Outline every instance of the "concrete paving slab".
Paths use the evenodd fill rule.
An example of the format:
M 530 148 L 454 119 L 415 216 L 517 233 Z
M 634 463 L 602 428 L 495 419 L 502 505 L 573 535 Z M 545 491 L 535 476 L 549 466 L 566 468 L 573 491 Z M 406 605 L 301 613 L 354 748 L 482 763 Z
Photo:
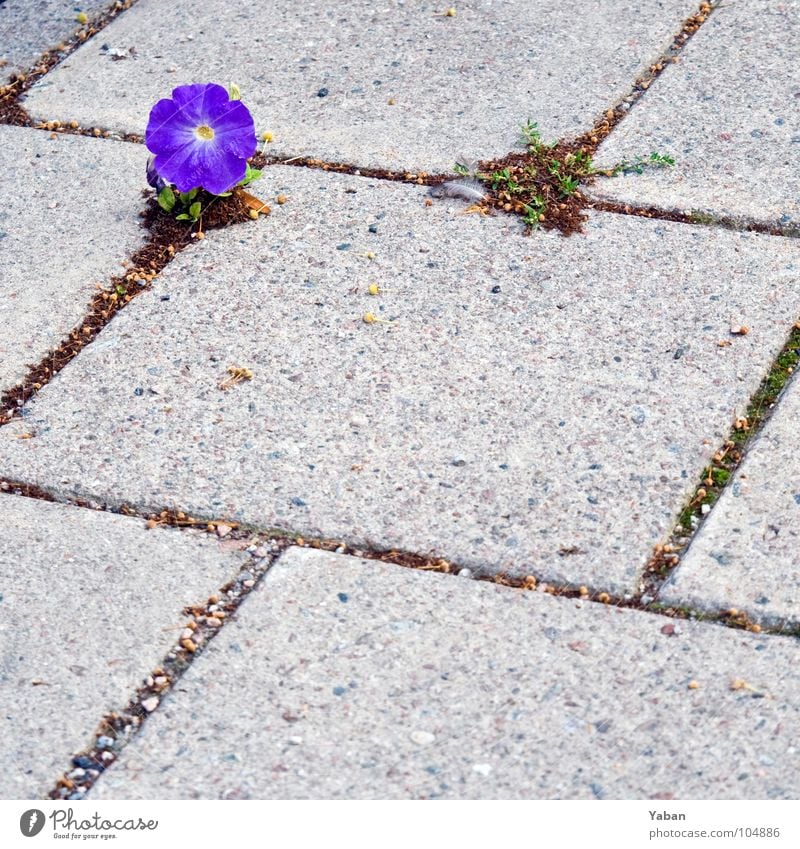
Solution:
M 103 715 L 126 705 L 133 692 L 176 642 L 182 607 L 203 601 L 237 572 L 246 555 L 205 536 L 156 529 L 148 531 L 141 520 L 7 495 L 0 497 L 3 531 L 0 541 L 0 739 L 0 798 L 43 798 L 70 764 L 72 754 L 85 748 Z
M 0 216 L 0 392 L 21 381 L 29 364 L 37 363 L 80 321 L 98 284 L 107 286 L 109 277 L 122 271 L 121 261 L 143 243 L 146 233 L 139 225 L 138 211 L 143 208 L 141 193 L 146 153 L 140 146 L 66 135 L 52 139 L 44 131 L 0 126 L 0 195 L 4 198 Z
M 669 66 L 599 150 L 596 160 L 604 165 L 655 151 L 672 154 L 677 159 L 675 167 L 597 182 L 592 194 L 602 198 L 684 211 L 698 211 L 787 227 L 800 227 L 800 88 L 796 75 L 797 46 L 800 41 L 800 3 L 751 0 L 745 3 L 725 3 L 715 11 L 683 51 L 678 64 Z
M 742 413 L 800 309 L 800 291 L 791 285 L 800 270 L 800 246 L 793 240 L 611 215 L 594 214 L 583 236 L 523 235 L 518 219 L 463 216 L 458 201 L 426 205 L 424 188 L 284 167 L 268 169 L 265 186 L 290 198 L 267 219 L 213 234 L 185 252 L 26 408 L 26 417 L 0 429 L 0 475 L 35 483 L 56 492 L 152 509 L 168 508 L 377 547 L 436 554 L 487 572 L 526 573 L 623 592 L 632 590 L 656 543 L 666 537 L 706 461 L 727 435 L 736 410 Z M 253 379 L 223 391 L 219 387 L 233 364 L 252 369 Z M 723 349 L 733 320 L 752 329 Z M 366 292 L 372 282 L 386 291 L 375 298 Z M 389 323 L 364 324 L 368 312 Z
M 797 424 L 800 419 L 800 386 L 795 379 L 778 404 L 776 411 L 696 537 L 675 573 L 659 595 L 662 600 L 717 611 L 733 607 L 747 612 L 754 621 L 774 625 L 800 625 L 800 459 L 797 452 Z
M 76 17 L 81 10 L 91 19 L 113 4 L 112 0 L 4 0 L 0 4 L 0 85 L 9 82 L 13 75 L 26 72 L 31 69 L 39 57 L 73 35 L 81 26 Z
M 800 775 L 800 647 L 795 640 L 751 636 L 714 625 L 672 621 L 659 616 L 580 602 L 309 550 L 290 549 L 227 626 L 89 795 L 96 799 L 221 798 L 646 798 L 798 798 Z M 730 688 L 740 678 L 754 690 Z
M 457 156 L 476 158 L 503 155 L 518 145 L 520 126 L 528 119 L 537 121 L 548 139 L 588 130 L 601 114 L 627 92 L 633 80 L 666 48 L 686 17 L 696 11 L 696 0 L 601 0 L 576 11 L 559 0 L 480 0 L 458 5 L 455 18 L 443 15 L 447 3 L 394 0 L 377 5 L 369 0 L 338 2 L 278 0 L 265 7 L 232 8 L 228 0 L 142 0 L 34 87 L 25 105 L 38 117 L 73 119 L 119 131 L 143 133 L 151 106 L 178 85 L 200 81 L 237 82 L 260 130 L 273 132 L 275 154 L 319 156 L 366 166 L 400 169 L 451 170 Z M 115 62 L 101 45 L 135 49 L 135 58 Z

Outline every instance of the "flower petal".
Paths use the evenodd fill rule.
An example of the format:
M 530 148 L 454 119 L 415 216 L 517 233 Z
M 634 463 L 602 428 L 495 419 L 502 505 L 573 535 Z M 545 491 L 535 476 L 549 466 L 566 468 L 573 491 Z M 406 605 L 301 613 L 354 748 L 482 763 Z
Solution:
M 258 146 L 253 118 L 245 105 L 239 101 L 233 101 L 217 113 L 211 124 L 215 134 L 215 138 L 226 150 L 235 155 L 245 159 L 253 155 Z
M 228 93 L 221 85 L 213 83 L 196 83 L 177 87 L 173 89 L 172 96 L 175 102 L 188 121 L 196 126 L 207 123 L 219 109 L 223 108 L 229 101 Z
M 231 155 L 212 142 L 198 142 L 192 145 L 187 145 L 174 152 L 156 157 L 155 166 L 159 174 L 170 182 L 174 183 L 179 191 L 184 192 L 200 186 L 213 194 L 219 194 L 228 190 L 243 178 L 246 172 L 246 163 L 244 159 Z
M 244 177 L 246 172 L 246 161 L 225 151 L 219 144 L 207 144 L 201 150 L 198 157 L 202 174 L 201 184 L 205 189 L 213 194 L 220 194 L 230 189 Z
M 193 133 L 193 126 L 174 101 L 167 99 L 162 99 L 157 102 L 151 110 L 145 136 L 145 142 L 148 149 L 154 154 L 171 151 L 191 140 Z

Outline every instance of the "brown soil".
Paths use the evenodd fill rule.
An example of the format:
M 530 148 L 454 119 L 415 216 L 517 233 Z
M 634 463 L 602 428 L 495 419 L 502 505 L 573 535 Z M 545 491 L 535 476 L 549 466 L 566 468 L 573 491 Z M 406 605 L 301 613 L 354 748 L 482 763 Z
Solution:
M 557 230 L 567 236 L 580 231 L 587 217 L 584 211 L 588 201 L 578 188 L 568 195 L 561 190 L 556 172 L 563 177 L 574 177 L 584 185 L 593 179 L 576 163 L 575 156 L 581 152 L 588 153 L 577 142 L 560 142 L 551 148 L 543 145 L 539 150 L 525 153 L 512 153 L 500 159 L 480 162 L 479 173 L 489 193 L 485 206 L 504 212 L 525 216 L 533 205 L 545 204 L 538 220 L 530 229 Z M 520 189 L 509 191 L 507 182 L 499 184 L 494 190 L 487 178 L 501 171 L 507 172 Z

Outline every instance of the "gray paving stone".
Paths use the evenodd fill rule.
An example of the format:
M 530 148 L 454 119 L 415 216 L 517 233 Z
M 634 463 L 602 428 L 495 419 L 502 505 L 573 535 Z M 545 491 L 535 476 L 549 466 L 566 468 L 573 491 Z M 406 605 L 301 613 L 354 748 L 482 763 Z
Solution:
M 597 161 L 604 165 L 656 151 L 673 154 L 678 159 L 674 168 L 602 181 L 593 192 L 598 196 L 629 203 L 650 204 L 668 209 L 694 210 L 796 228 L 800 227 L 800 94 L 796 70 L 797 46 L 800 41 L 800 3 L 779 3 L 768 0 L 751 0 L 745 3 L 724 3 L 710 18 L 682 52 L 679 64 L 669 66 L 597 153 Z
M 525 0 L 481 0 L 458 6 L 456 18 L 445 17 L 443 3 L 357 0 L 335 3 L 280 0 L 267 8 L 232 8 L 228 0 L 177 0 L 167 4 L 154 0 L 142 0 L 37 85 L 25 105 L 38 117 L 71 119 L 120 131 L 143 133 L 151 106 L 180 84 L 207 80 L 238 83 L 260 130 L 274 133 L 274 153 L 317 156 L 369 166 L 403 169 L 450 170 L 456 157 L 501 155 L 517 146 L 520 126 L 529 118 L 538 121 L 547 137 L 570 135 L 589 129 L 604 111 L 627 92 L 633 79 L 666 47 L 684 19 L 695 10 L 696 0 L 601 0 L 576 11 L 559 0 L 530 3 Z M 135 59 L 116 61 L 100 50 L 103 44 L 136 49 Z
M 424 188 L 283 167 L 269 169 L 263 189 L 290 196 L 268 219 L 213 234 L 184 253 L 27 407 L 25 418 L 0 429 L 0 475 L 32 482 L 58 493 L 158 509 L 166 507 L 362 544 L 441 555 L 488 572 L 527 573 L 619 591 L 631 591 L 655 544 L 667 534 L 707 459 L 728 433 L 735 410 L 742 413 L 800 309 L 800 292 L 788 285 L 800 262 L 800 245 L 789 239 L 597 214 L 581 236 L 524 235 L 517 219 L 463 216 L 456 201 L 424 206 Z M 218 388 L 231 364 L 249 367 L 254 378 L 225 392 Z M 750 325 L 751 333 L 720 349 L 733 321 Z M 391 323 L 367 325 L 360 318 L 368 311 Z M 366 293 L 373 281 L 386 291 L 376 298 Z
M 109 0 L 4 0 L 0 5 L 0 85 L 9 81 L 12 75 L 28 71 L 40 56 L 74 34 L 81 26 L 75 17 L 79 10 L 85 12 L 91 19 L 113 3 Z
M 800 788 L 799 645 L 790 639 L 748 635 L 713 625 L 674 621 L 654 615 L 569 600 L 302 549 L 289 550 L 161 707 L 90 795 L 96 799 L 219 798 L 796 798 Z M 735 679 L 745 680 L 752 690 L 730 688 Z M 675 624 L 675 634 L 667 636 L 661 628 Z
M 70 764 L 73 753 L 84 748 L 105 713 L 125 706 L 134 691 L 175 643 L 183 606 L 203 600 L 237 572 L 245 555 L 209 538 L 165 530 L 146 530 L 141 520 L 6 495 L 0 497 L 3 533 L 0 539 L 0 734 L 0 798 L 43 798 Z
M 0 215 L 0 392 L 22 380 L 29 364 L 37 363 L 80 321 L 98 284 L 107 285 L 109 277 L 122 271 L 121 261 L 143 243 L 145 233 L 139 225 L 138 212 L 142 207 L 143 170 L 146 154 L 140 146 L 66 135 L 51 140 L 45 131 L 0 126 L 0 194 L 4 199 Z
M 659 595 L 665 601 L 692 605 L 716 611 L 733 607 L 747 612 L 754 621 L 775 625 L 800 625 L 800 461 L 797 450 L 797 424 L 800 419 L 800 386 L 795 379 L 784 395 L 766 428 L 748 454 L 738 473 L 713 509 L 672 578 Z

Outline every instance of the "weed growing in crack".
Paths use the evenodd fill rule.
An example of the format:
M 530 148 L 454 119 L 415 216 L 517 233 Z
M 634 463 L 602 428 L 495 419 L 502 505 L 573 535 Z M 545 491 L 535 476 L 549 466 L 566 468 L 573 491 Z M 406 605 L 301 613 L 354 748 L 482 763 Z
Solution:
M 782 391 L 800 365 L 800 323 L 798 321 L 769 371 L 752 397 L 744 414 L 736 418 L 728 438 L 714 454 L 704 470 L 692 496 L 679 515 L 677 523 L 667 543 L 658 546 L 646 569 L 646 579 L 653 587 L 666 579 L 680 562 L 680 552 L 686 548 L 695 532 L 718 500 L 742 461 L 751 442 L 767 421 Z
M 596 168 L 594 173 L 600 174 L 611 177 L 632 173 L 640 175 L 648 168 L 662 168 L 674 166 L 675 161 L 674 157 L 654 151 L 648 157 L 636 156 L 633 161 L 624 159 L 608 168 Z
M 545 142 L 537 124 L 529 119 L 521 128 L 521 140 L 526 148 L 526 153 L 512 153 L 502 159 L 483 162 L 473 166 L 461 161 L 454 168 L 460 179 L 437 184 L 431 188 L 430 194 L 435 197 L 457 197 L 472 203 L 467 211 L 485 213 L 491 208 L 519 215 L 530 231 L 541 228 L 547 230 L 556 229 L 566 235 L 580 230 L 586 218 L 584 210 L 590 203 L 579 189 L 599 174 L 613 176 L 623 173 L 642 173 L 647 167 L 668 167 L 674 164 L 674 158 L 654 151 L 647 158 L 638 156 L 632 161 L 624 160 L 608 168 L 597 168 L 592 160 L 593 144 L 585 139 L 566 141 Z M 485 187 L 484 193 L 463 190 L 465 179 L 477 181 Z

